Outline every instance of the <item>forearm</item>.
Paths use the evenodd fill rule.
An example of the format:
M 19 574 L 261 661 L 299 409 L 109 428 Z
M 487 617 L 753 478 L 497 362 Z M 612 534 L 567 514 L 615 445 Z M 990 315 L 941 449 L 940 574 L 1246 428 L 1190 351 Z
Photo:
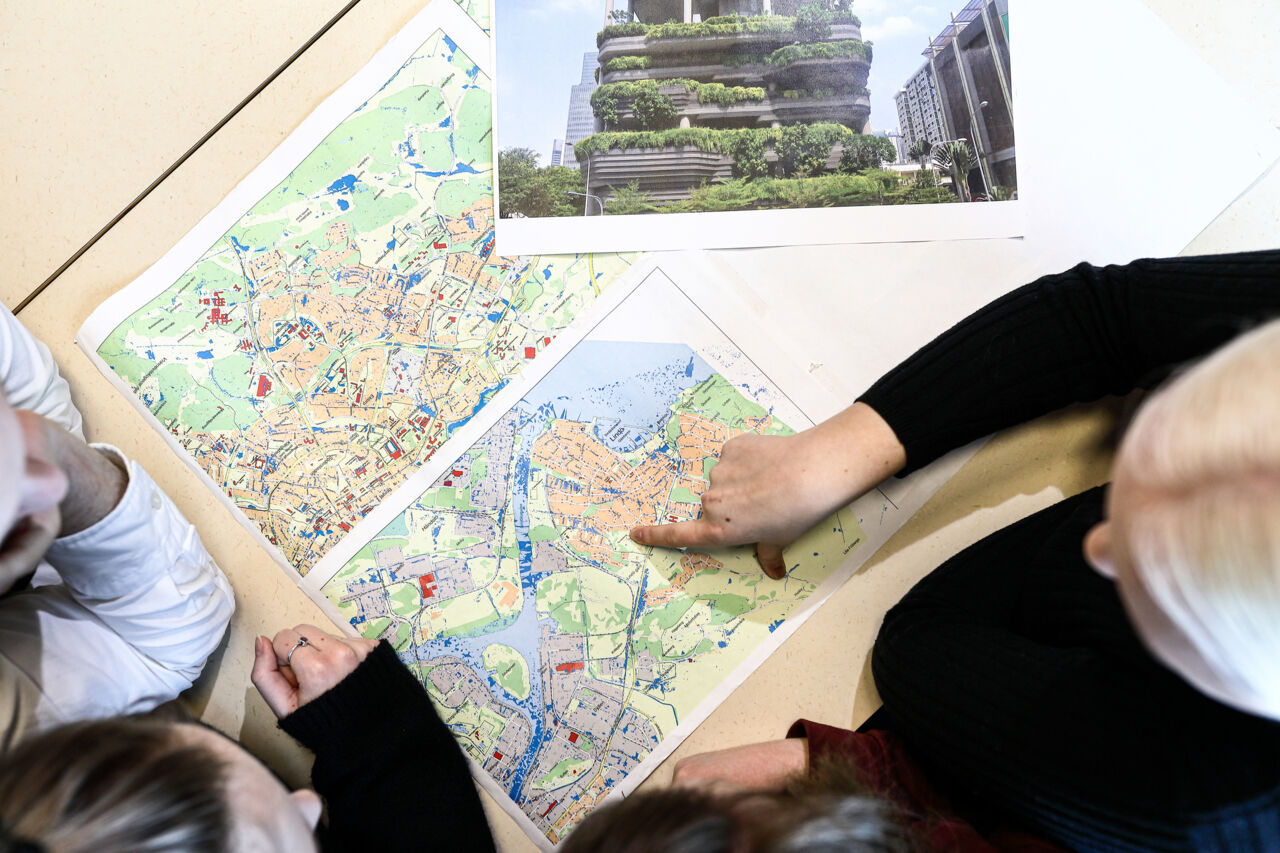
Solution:
M 1083 264 L 1060 274 L 1043 277 L 973 313 L 888 373 L 860 398 L 883 416 L 906 448 L 907 473 L 970 441 L 1068 405 L 1152 385 L 1178 363 L 1205 354 L 1250 325 L 1280 312 L 1280 251 L 1234 255 L 1138 261 L 1124 266 L 1095 267 Z
M 809 446 L 809 456 L 813 461 L 811 468 L 805 472 L 807 485 L 815 494 L 822 495 L 827 510 L 833 510 L 846 505 L 904 467 L 907 452 L 888 422 L 866 402 L 857 402 L 804 434 Z
M 434 826 L 433 843 L 441 850 L 493 850 L 490 832 L 466 761 L 456 741 L 436 713 L 423 688 L 385 642 L 376 647 L 355 670 L 332 689 L 280 720 L 281 728 L 317 754 L 311 780 L 328 804 L 330 832 L 353 849 L 416 850 L 422 845 L 421 825 Z M 419 816 L 417 824 L 402 820 L 410 812 Z

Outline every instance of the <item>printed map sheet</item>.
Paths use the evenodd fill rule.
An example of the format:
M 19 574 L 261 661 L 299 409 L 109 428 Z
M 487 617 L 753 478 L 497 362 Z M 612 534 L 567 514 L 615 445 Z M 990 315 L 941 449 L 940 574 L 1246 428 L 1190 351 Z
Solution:
M 439 2 L 420 15 L 360 75 L 331 99 L 176 249 L 88 320 L 80 339 L 262 536 L 283 563 L 302 574 L 522 369 L 630 263 L 622 256 L 499 257 L 494 251 L 490 80 L 476 61 L 488 61 L 487 39 L 458 8 Z M 474 2 L 470 11 L 487 21 L 487 3 Z
M 809 426 L 831 406 L 831 394 L 784 359 L 764 331 L 733 307 L 732 288 L 695 261 L 666 260 L 637 286 L 618 286 L 597 307 L 607 315 L 593 328 L 577 325 L 557 340 L 549 359 L 510 387 L 482 417 L 487 425 L 467 447 L 457 443 L 432 460 L 318 565 L 302 584 L 335 620 L 357 634 L 389 641 L 427 688 L 485 786 L 546 850 L 551 848 L 599 803 L 632 790 L 923 502 L 945 475 L 918 482 L 891 496 L 878 491 L 825 520 L 787 552 L 789 575 L 780 583 L 762 576 L 751 548 L 678 551 L 640 547 L 627 534 L 635 524 L 694 519 L 723 442 L 738 434 L 785 435 Z

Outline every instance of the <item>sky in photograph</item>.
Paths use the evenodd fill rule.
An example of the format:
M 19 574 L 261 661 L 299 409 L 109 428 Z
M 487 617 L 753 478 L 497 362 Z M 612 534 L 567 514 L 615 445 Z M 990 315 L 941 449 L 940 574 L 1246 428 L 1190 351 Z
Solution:
M 595 50 L 595 37 L 604 24 L 604 0 L 495 0 L 496 18 L 498 117 L 498 147 L 527 147 L 541 153 L 541 165 L 549 165 L 552 141 L 565 135 L 570 87 L 580 81 L 583 52 Z M 853 0 L 853 10 L 862 22 L 862 38 L 874 42 L 874 55 L 868 85 L 871 92 L 871 123 L 873 131 L 898 128 L 894 95 L 925 61 L 922 55 L 930 37 L 938 35 L 966 0 L 936 0 L 924 4 L 899 0 Z

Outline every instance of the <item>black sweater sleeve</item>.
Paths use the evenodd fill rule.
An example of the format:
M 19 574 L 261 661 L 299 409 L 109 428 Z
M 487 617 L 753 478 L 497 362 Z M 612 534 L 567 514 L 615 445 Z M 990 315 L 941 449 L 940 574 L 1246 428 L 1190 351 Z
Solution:
M 328 805 L 329 823 L 325 846 L 345 851 L 494 851 L 493 841 L 463 754 L 436 712 L 422 686 L 401 663 L 391 646 L 383 642 L 339 685 L 280 721 L 281 728 L 314 752 L 313 785 Z
M 907 473 L 974 439 L 1068 405 L 1155 384 L 1182 362 L 1205 354 L 1247 328 L 1280 313 L 1280 250 L 1239 254 L 1137 261 L 1123 266 L 1096 267 L 1084 264 L 1026 285 L 972 314 L 888 373 L 860 398 L 885 418 L 907 450 Z

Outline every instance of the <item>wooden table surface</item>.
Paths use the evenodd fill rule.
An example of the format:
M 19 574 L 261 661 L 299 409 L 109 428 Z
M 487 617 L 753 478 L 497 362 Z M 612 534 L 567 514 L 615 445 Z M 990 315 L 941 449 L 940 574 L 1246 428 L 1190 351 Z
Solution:
M 14 307 L 341 8 L 342 0 L 295 0 L 289 3 L 99 0 L 74 4 L 34 4 L 2 0 L 0 168 L 9 263 L 0 284 L 0 299 Z M 363 0 L 19 314 L 22 321 L 50 346 L 68 378 L 92 439 L 111 442 L 141 461 L 189 517 L 198 519 L 204 540 L 237 589 L 238 609 L 228 637 L 190 698 L 205 719 L 240 739 L 293 783 L 304 784 L 311 757 L 275 729 L 274 720 L 248 681 L 254 636 L 305 621 L 325 625 L 326 619 L 80 352 L 72 336 L 91 311 L 167 251 L 329 93 L 356 71 L 421 6 L 417 0 Z M 677 750 L 677 755 L 778 737 L 798 715 L 848 726 L 861 722 L 879 704 L 867 670 L 867 653 L 883 613 L 912 583 L 949 555 L 1012 520 L 1107 479 L 1114 403 L 1069 410 L 997 435 L 877 555 L 758 670 Z M 1226 79 L 1252 100 L 1272 125 L 1280 125 L 1280 8 L 1271 0 L 1231 0 L 1207 10 L 1191 0 L 1146 1 Z M 1223 213 L 1187 250 L 1199 253 L 1280 245 L 1280 178 L 1272 172 Z M 1169 180 L 1210 180 L 1215 158 L 1231 157 L 1231 127 L 1199 127 L 1193 104 L 1152 134 L 1195 133 L 1205 138 L 1205 158 Z M 520 829 L 485 797 L 502 850 L 534 849 Z M 670 761 L 646 785 L 666 783 Z

